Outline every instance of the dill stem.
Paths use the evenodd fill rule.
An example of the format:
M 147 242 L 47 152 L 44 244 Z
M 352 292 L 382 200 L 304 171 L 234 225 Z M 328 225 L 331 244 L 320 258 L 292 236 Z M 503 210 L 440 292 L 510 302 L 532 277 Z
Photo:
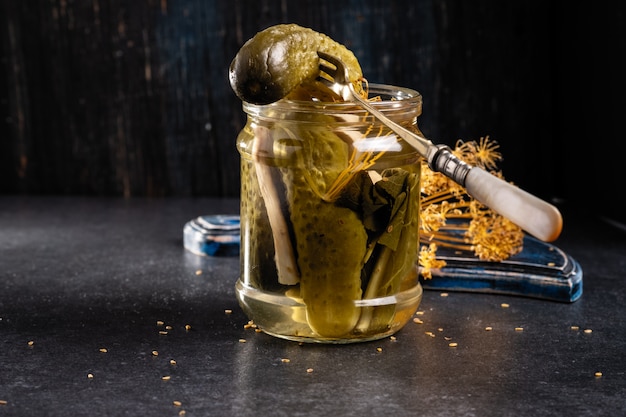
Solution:
M 447 237 L 445 233 L 435 233 L 428 236 L 424 236 L 424 238 L 419 240 L 430 242 L 435 240 L 442 241 L 459 242 L 466 243 L 466 242 L 465 238 L 459 237 L 448 236 Z
M 281 208 L 281 197 L 272 176 L 271 167 L 261 162 L 260 160 L 262 156 L 270 156 L 273 154 L 272 147 L 272 141 L 269 137 L 269 130 L 258 126 L 255 130 L 255 140 L 253 144 L 252 153 L 259 186 L 266 208 L 274 243 L 275 255 L 275 259 L 278 275 L 278 281 L 283 284 L 289 285 L 293 285 L 299 282 L 299 274 L 289 233 L 289 229 Z
M 435 239 L 428 241 L 430 243 L 434 243 L 438 246 L 441 247 L 445 247 L 459 250 L 470 251 L 472 248 L 472 246 L 468 244 L 460 243 L 458 244 L 443 240 Z
M 447 200 L 453 196 L 447 192 L 443 193 L 440 193 L 428 196 L 429 197 L 422 197 L 422 198 L 421 202 L 423 206 L 426 206 L 432 204 L 436 204 Z

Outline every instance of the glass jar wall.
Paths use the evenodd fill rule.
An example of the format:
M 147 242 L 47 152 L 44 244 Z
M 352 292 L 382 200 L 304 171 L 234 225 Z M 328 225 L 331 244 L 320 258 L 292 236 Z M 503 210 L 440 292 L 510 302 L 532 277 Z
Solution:
M 237 144 L 241 157 L 241 275 L 236 284 L 237 297 L 244 312 L 266 333 L 295 341 L 330 343 L 346 343 L 378 339 L 394 334 L 408 322 L 421 301 L 422 289 L 418 280 L 418 233 L 420 190 L 420 156 L 391 131 L 355 104 L 281 100 L 269 105 L 242 104 L 249 120 L 238 136 Z M 417 119 L 421 112 L 421 95 L 415 91 L 392 86 L 370 84 L 370 97 L 377 97 L 375 105 L 394 121 L 419 133 Z

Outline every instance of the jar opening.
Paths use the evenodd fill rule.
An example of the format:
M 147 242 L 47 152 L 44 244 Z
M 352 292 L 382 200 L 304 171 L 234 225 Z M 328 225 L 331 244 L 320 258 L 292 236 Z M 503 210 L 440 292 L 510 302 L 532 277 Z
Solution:
M 278 113 L 287 112 L 291 113 L 298 112 L 314 113 L 335 114 L 347 113 L 352 114 L 366 114 L 367 111 L 354 102 L 332 102 L 310 101 L 287 100 L 283 99 L 274 103 L 263 105 L 257 105 L 245 102 L 243 104 L 243 108 L 246 113 L 253 116 L 274 115 Z M 392 113 L 401 112 L 412 112 L 415 117 L 421 115 L 422 105 L 422 97 L 420 93 L 412 89 L 390 85 L 369 83 L 369 98 L 379 97 L 381 101 L 372 101 L 372 103 L 379 111 Z

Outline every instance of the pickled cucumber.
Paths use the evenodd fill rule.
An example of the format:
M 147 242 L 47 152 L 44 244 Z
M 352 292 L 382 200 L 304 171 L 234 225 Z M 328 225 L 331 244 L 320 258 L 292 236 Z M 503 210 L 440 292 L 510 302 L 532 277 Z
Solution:
M 296 243 L 297 261 L 300 272 L 300 294 L 307 308 L 307 320 L 310 327 L 318 334 L 324 337 L 341 337 L 349 334 L 359 319 L 360 311 L 354 302 L 362 297 L 361 276 L 367 244 L 367 235 L 364 225 L 355 211 L 322 200 L 319 195 L 327 189 L 348 163 L 349 153 L 347 144 L 330 131 L 300 129 L 297 133 L 303 144 L 299 157 L 304 159 L 293 168 L 283 169 L 283 179 Z
M 350 70 L 350 80 L 356 83 L 362 78 L 362 71 L 357 59 L 345 46 L 318 32 L 295 24 L 283 24 L 270 27 L 258 33 L 241 47 L 229 68 L 229 79 L 232 88 L 240 99 L 246 102 L 256 104 L 268 104 L 279 100 L 287 95 L 300 85 L 312 82 L 319 76 L 319 63 L 318 50 L 339 57 Z

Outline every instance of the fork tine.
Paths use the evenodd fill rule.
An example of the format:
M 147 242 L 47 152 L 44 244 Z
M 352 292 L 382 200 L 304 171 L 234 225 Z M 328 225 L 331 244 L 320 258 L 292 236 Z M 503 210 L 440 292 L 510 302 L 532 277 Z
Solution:
M 346 73 L 346 68 L 342 61 L 332 55 L 319 51 L 317 51 L 320 61 L 319 65 L 320 73 L 320 77 L 325 79 L 333 83 L 345 86 L 348 81 L 348 77 Z M 339 91 L 339 86 L 337 86 L 335 90 Z M 332 67 L 326 64 L 329 63 Z
M 342 68 L 342 63 L 335 58 L 334 56 L 321 52 L 318 51 L 318 55 L 320 58 L 319 64 L 321 68 L 323 65 L 323 67 L 331 69 L 333 73 L 335 73 Z M 329 66 L 325 64 L 330 64 L 330 66 Z
M 318 79 L 327 84 L 330 88 L 347 101 L 350 99 L 351 93 L 348 89 L 349 78 L 347 74 L 347 69 L 341 60 L 334 56 L 320 51 L 316 52 L 320 58 L 320 61 L 318 66 L 320 71 Z
M 317 53 L 319 57 L 338 67 L 341 63 L 337 58 L 332 55 L 328 54 L 324 52 L 318 51 Z
M 322 76 L 326 75 L 331 78 L 329 78 L 329 79 L 334 81 L 337 73 L 337 69 L 335 68 L 330 67 L 321 63 L 319 65 L 319 69 L 321 73 Z

